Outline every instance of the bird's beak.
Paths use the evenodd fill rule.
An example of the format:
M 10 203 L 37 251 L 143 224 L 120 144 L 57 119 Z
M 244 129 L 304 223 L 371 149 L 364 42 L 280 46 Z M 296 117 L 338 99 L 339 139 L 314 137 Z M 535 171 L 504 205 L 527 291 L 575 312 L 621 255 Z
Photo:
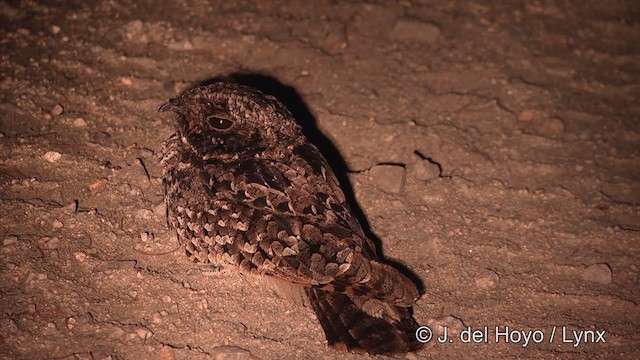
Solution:
M 170 100 L 159 107 L 158 112 L 177 111 L 179 107 L 178 102 L 176 99 L 170 99 Z

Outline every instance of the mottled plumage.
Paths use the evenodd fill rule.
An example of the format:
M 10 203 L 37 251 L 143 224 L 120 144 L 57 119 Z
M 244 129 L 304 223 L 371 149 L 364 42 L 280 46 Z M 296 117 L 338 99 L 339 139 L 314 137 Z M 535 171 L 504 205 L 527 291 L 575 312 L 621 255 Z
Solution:
M 190 90 L 164 104 L 159 110 L 176 112 L 178 130 L 163 145 L 161 153 L 169 227 L 175 230 L 189 257 L 195 262 L 235 266 L 243 272 L 274 279 L 299 291 L 316 313 L 330 345 L 354 351 L 377 353 L 399 353 L 417 349 L 419 345 L 414 336 L 417 325 L 411 314 L 411 307 L 419 294 L 415 284 L 393 267 L 382 263 L 376 254 L 374 245 L 366 236 L 348 206 L 335 176 L 322 155 L 302 134 L 300 127 L 286 108 L 274 98 L 249 87 L 223 82 Z

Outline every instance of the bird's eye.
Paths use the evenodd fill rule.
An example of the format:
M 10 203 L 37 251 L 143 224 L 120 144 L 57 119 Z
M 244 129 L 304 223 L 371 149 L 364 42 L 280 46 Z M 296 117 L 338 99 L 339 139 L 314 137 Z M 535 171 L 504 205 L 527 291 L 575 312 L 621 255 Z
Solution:
M 225 130 L 230 128 L 233 124 L 233 122 L 227 119 L 222 118 L 215 116 L 209 116 L 207 119 L 208 124 L 212 127 L 218 130 Z

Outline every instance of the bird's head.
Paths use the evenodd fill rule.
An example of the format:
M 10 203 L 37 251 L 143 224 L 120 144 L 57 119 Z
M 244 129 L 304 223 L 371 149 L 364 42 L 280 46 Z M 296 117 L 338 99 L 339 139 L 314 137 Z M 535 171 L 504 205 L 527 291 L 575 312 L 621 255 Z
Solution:
M 196 154 L 204 159 L 228 159 L 258 155 L 262 153 L 283 150 L 297 142 L 303 136 L 300 127 L 285 106 L 273 97 L 265 94 L 253 88 L 232 83 L 221 82 L 191 89 L 162 105 L 158 111 L 173 111 L 177 116 L 178 130 L 182 138 Z

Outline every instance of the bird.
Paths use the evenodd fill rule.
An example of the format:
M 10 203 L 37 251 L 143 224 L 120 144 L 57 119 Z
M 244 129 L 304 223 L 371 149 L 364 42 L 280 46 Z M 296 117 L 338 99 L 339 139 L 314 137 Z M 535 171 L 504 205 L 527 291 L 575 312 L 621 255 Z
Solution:
M 416 351 L 423 345 L 416 340 L 415 331 L 419 326 L 413 316 L 412 308 L 420 294 L 415 283 L 395 267 L 388 264 L 377 252 L 373 241 L 368 237 L 348 204 L 336 176 L 324 156 L 303 134 L 301 126 L 286 107 L 279 100 L 252 87 L 229 81 L 222 81 L 190 89 L 164 103 L 158 111 L 174 113 L 176 131 L 163 143 L 158 155 L 162 171 L 168 228 L 175 232 L 182 248 L 192 262 L 236 269 L 241 273 L 268 279 L 273 287 L 287 288 L 313 310 L 324 332 L 329 346 L 345 351 L 374 354 L 395 354 Z

